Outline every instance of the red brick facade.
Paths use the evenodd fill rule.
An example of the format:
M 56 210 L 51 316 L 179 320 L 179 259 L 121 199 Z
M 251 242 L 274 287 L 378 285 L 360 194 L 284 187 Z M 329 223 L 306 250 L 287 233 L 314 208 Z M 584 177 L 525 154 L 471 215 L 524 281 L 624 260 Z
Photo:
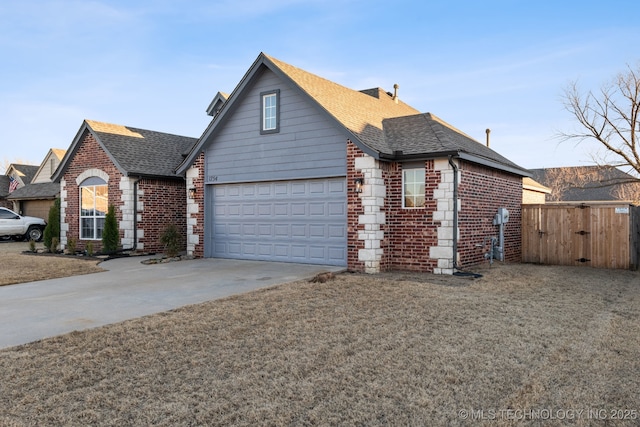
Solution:
M 96 169 L 108 174 L 108 203 L 115 206 L 116 217 L 119 225 L 120 239 L 124 238 L 124 230 L 120 228 L 120 224 L 123 219 L 122 207 L 125 203 L 120 185 L 123 176 L 90 132 L 85 132 L 76 153 L 69 162 L 63 177 L 65 183 L 64 208 L 64 216 L 60 221 L 67 224 L 66 241 L 73 239 L 78 250 L 86 250 L 88 241 L 91 241 L 95 252 L 101 251 L 102 244 L 101 240 L 80 240 L 80 226 L 79 187 L 76 181 L 80 175 L 91 169 Z M 182 236 L 186 235 L 186 188 L 183 180 L 177 180 L 141 179 L 138 183 L 139 205 L 137 230 L 144 230 L 138 237 L 138 241 L 142 244 L 145 252 L 162 252 L 163 248 L 159 241 L 160 235 L 166 226 L 171 223 L 177 226 Z M 131 202 L 134 194 L 130 194 Z
M 459 185 L 459 198 L 461 202 L 461 208 L 458 214 L 458 219 L 460 231 L 460 238 L 458 242 L 458 250 L 461 266 L 467 266 L 476 265 L 485 261 L 484 254 L 487 248 L 478 248 L 476 245 L 485 243 L 484 239 L 493 236 L 498 237 L 499 228 L 493 224 L 493 219 L 499 207 L 508 208 L 510 219 L 504 227 L 504 249 L 505 261 L 514 262 L 521 262 L 521 215 L 522 193 L 522 177 L 468 162 L 462 162 L 460 167 L 461 173 L 461 181 Z
M 510 219 L 505 228 L 505 261 L 520 262 L 521 232 L 522 177 L 468 162 L 459 161 L 460 181 L 458 185 L 458 197 L 460 204 L 458 215 L 459 238 L 457 242 L 459 258 L 458 268 L 465 268 L 484 262 L 485 248 L 476 246 L 483 244 L 485 237 L 498 236 L 498 227 L 493 225 L 493 219 L 499 207 L 509 209 Z M 425 172 L 425 193 L 426 199 L 424 208 L 403 208 L 402 193 L 402 164 L 397 162 L 379 162 L 386 191 L 386 196 L 382 209 L 385 214 L 385 223 L 379 228 L 385 233 L 381 244 L 383 252 L 379 270 L 403 270 L 433 272 L 438 265 L 438 260 L 430 257 L 430 249 L 438 244 L 438 230 L 443 221 L 433 219 L 439 201 L 433 196 L 442 180 L 440 171 L 435 169 L 433 160 L 424 161 Z M 357 223 L 364 210 L 359 194 L 352 191 L 354 180 L 361 176 L 354 164 L 356 158 L 366 155 L 349 141 L 347 151 L 347 184 L 350 189 L 347 196 L 348 214 L 348 249 L 347 264 L 349 269 L 355 271 L 365 271 L 364 263 L 359 260 L 359 250 L 364 249 L 364 242 L 358 238 L 365 225 Z
M 78 250 L 85 250 L 88 240 L 81 240 L 79 228 L 80 224 L 80 200 L 79 187 L 76 182 L 79 175 L 89 169 L 98 169 L 108 174 L 108 194 L 109 204 L 114 204 L 117 220 L 122 221 L 120 209 L 122 202 L 121 197 L 122 193 L 119 187 L 121 174 L 90 132 L 86 131 L 75 155 L 69 162 L 63 178 L 66 183 L 63 203 L 66 202 L 64 209 L 65 216 L 61 218 L 61 222 L 68 224 L 68 230 L 66 234 L 67 242 L 73 239 Z M 102 241 L 92 241 L 93 251 L 97 252 L 101 251 Z
M 182 238 L 180 251 L 186 251 L 186 207 L 186 187 L 183 180 L 169 180 L 143 179 L 138 182 L 139 199 L 144 208 L 139 213 L 140 220 L 137 225 L 138 229 L 144 230 L 143 237 L 138 238 L 143 247 L 146 253 L 162 253 L 164 249 L 159 240 L 166 227 L 171 224 L 176 225 Z

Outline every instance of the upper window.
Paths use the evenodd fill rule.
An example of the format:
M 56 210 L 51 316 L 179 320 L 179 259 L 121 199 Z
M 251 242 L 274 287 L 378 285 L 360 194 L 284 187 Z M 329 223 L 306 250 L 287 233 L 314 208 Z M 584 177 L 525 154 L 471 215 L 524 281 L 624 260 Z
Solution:
M 266 92 L 261 93 L 261 110 L 262 114 L 261 127 L 261 133 L 277 133 L 279 130 L 279 89 L 274 91 Z
M 100 178 L 96 177 L 91 177 L 82 182 L 80 186 L 80 239 L 97 240 L 101 239 L 104 227 L 105 218 L 108 208 L 108 188 L 106 182 Z
M 425 206 L 425 168 L 416 168 L 414 169 L 407 169 L 403 170 L 403 207 L 408 208 L 421 208 Z

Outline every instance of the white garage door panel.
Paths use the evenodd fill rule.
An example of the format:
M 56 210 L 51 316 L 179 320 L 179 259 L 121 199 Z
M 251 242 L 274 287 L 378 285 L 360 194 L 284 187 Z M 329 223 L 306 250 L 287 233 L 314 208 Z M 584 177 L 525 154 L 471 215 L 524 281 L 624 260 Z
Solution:
M 335 265 L 346 265 L 346 248 L 347 244 L 346 227 L 346 184 L 344 178 L 299 181 L 214 185 L 212 205 L 209 211 L 214 213 L 210 243 L 214 257 L 265 260 Z

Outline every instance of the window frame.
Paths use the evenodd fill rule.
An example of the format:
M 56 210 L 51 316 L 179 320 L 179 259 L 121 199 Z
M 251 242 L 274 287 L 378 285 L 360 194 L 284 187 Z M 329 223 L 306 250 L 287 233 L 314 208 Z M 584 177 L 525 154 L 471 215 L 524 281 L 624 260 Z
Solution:
M 280 129 L 280 89 L 265 91 L 260 93 L 260 134 L 267 134 L 278 133 Z M 272 97 L 275 99 L 275 105 L 267 105 L 265 100 Z M 267 119 L 275 121 L 274 126 L 267 128 Z M 274 109 L 275 114 L 267 116 L 267 108 Z
M 104 227 L 105 218 L 108 211 L 108 184 L 101 178 L 95 176 L 85 179 L 78 187 L 79 207 L 79 240 L 101 240 Z M 93 196 L 93 205 L 90 209 L 86 209 L 83 205 L 83 197 L 84 189 L 91 189 Z M 85 228 L 83 225 L 87 219 L 91 222 L 90 230 L 92 231 L 91 236 L 85 235 Z M 103 196 L 106 202 L 106 206 L 102 206 L 104 212 L 98 210 L 98 198 Z M 90 214 L 84 213 L 85 210 L 91 210 Z M 98 191 L 99 188 L 107 191 Z
M 424 209 L 426 205 L 426 167 L 408 167 L 402 169 L 402 208 L 407 209 Z M 422 191 L 421 195 L 418 190 L 413 194 L 407 194 L 407 185 L 411 185 L 415 191 L 416 187 L 422 186 Z M 407 206 L 407 196 L 413 200 L 413 205 Z M 415 172 L 421 172 L 421 176 L 422 180 L 416 179 Z M 422 204 L 417 206 L 416 203 L 422 197 Z M 408 180 L 408 174 L 412 172 L 411 181 Z

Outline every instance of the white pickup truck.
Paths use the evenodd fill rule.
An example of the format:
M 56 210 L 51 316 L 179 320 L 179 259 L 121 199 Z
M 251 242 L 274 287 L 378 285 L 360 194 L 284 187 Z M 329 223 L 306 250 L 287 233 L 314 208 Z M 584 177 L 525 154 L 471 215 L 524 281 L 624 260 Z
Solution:
M 26 216 L 22 216 L 6 208 L 0 207 L 0 238 L 13 238 L 17 240 L 30 240 L 39 241 L 42 239 L 44 230 L 46 226 L 46 221 L 41 218 Z

